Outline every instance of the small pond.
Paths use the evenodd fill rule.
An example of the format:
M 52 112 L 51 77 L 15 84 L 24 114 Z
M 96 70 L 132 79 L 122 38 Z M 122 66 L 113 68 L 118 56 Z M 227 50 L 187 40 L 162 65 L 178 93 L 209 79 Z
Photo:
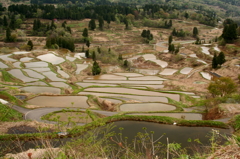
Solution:
M 87 108 L 90 106 L 87 103 L 87 101 L 88 97 L 84 96 L 40 96 L 36 97 L 27 101 L 28 104 L 41 106 L 42 107 L 72 107 L 83 108 Z
M 136 103 L 132 104 L 122 104 L 120 107 L 120 111 L 138 111 L 142 112 L 157 111 L 168 111 L 175 110 L 176 108 L 175 106 L 163 103 Z
M 158 139 L 160 136 L 164 135 L 159 141 L 164 144 L 168 143 L 167 142 L 167 137 L 170 143 L 181 143 L 181 147 L 184 148 L 190 148 L 195 144 L 197 144 L 194 140 L 195 139 L 199 140 L 202 144 L 198 144 L 198 146 L 198 147 L 203 146 L 209 145 L 210 143 L 209 138 L 213 129 L 218 130 L 220 134 L 225 135 L 225 134 L 230 135 L 231 133 L 229 129 L 223 129 L 208 127 L 187 127 L 183 126 L 167 125 L 149 122 L 137 121 L 119 121 L 114 123 L 117 126 L 113 129 L 117 135 L 120 131 L 119 129 L 120 127 L 125 128 L 121 131 L 123 138 L 128 136 L 128 143 L 129 143 L 134 139 L 138 132 L 142 132 L 142 133 L 146 132 L 142 129 L 146 127 L 146 130 L 149 134 L 151 130 L 152 131 L 154 132 L 154 140 Z M 190 138 L 192 142 L 189 142 Z M 114 139 L 116 140 L 116 136 Z M 118 138 L 119 140 L 119 135 Z

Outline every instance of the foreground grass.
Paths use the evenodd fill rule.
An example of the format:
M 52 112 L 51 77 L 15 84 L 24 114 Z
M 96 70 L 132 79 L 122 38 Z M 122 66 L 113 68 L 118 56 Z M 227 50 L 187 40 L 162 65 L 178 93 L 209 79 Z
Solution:
M 23 119 L 22 116 L 22 114 L 15 110 L 14 110 L 10 107 L 6 105 L 0 103 L 0 121 L 19 121 Z

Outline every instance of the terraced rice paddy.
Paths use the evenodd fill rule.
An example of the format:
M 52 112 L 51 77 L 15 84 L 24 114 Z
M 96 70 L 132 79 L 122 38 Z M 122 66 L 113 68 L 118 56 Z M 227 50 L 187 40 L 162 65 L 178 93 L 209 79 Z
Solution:
M 183 68 L 180 72 L 182 74 L 189 74 L 192 70 L 194 68 L 187 67 Z
M 85 96 L 40 96 L 36 97 L 27 101 L 28 104 L 35 105 L 43 107 L 59 107 L 72 108 L 70 107 L 79 108 L 88 108 L 89 106 L 86 101 L 87 101 L 88 98 Z
M 167 68 L 165 69 L 160 73 L 158 74 L 163 75 L 172 75 L 179 70 Z
M 7 68 L 9 67 L 5 64 L 1 62 L 0 63 L 0 68 Z
M 28 69 L 21 69 L 24 71 L 31 77 L 34 78 L 43 79 L 46 77 L 41 74 L 32 70 Z
M 73 75 L 77 75 L 79 76 L 84 69 L 88 68 L 91 61 L 84 61 L 83 64 L 77 64 L 73 62 L 78 59 L 84 60 L 85 53 L 75 53 L 74 57 L 67 55 L 64 57 L 59 57 L 55 52 L 47 52 L 46 54 L 40 55 L 34 58 L 26 57 L 20 58 L 20 60 L 16 60 L 10 57 L 12 54 L 4 55 L 0 55 L 1 60 L 14 62 L 13 64 L 15 68 L 11 68 L 3 62 L 0 62 L 0 67 L 9 69 L 8 72 L 15 77 L 23 81 L 26 86 L 19 86 L 19 89 L 23 92 L 28 92 L 41 95 L 27 101 L 27 104 L 43 107 L 82 108 L 89 108 L 87 95 L 99 96 L 103 100 L 107 100 L 119 105 L 119 104 L 123 104 L 118 108 L 122 111 L 154 112 L 155 111 L 172 111 L 177 108 L 173 105 L 168 104 L 170 99 L 176 101 L 180 101 L 180 94 L 186 94 L 195 98 L 200 98 L 193 93 L 177 91 L 168 91 L 160 92 L 164 87 L 163 82 L 169 80 L 164 78 L 159 77 L 159 75 L 166 75 L 170 76 L 178 71 L 183 75 L 191 74 L 189 73 L 194 69 L 190 67 L 186 67 L 182 69 L 174 69 L 166 68 L 169 64 L 164 61 L 156 59 L 155 54 L 147 54 L 134 56 L 134 57 L 127 60 L 135 59 L 142 56 L 146 60 L 151 61 L 159 65 L 159 68 L 149 69 L 145 69 L 133 68 L 134 72 L 121 72 L 113 73 L 120 67 L 108 65 L 101 67 L 104 69 L 113 72 L 112 74 L 104 74 L 96 76 L 90 76 L 86 77 L 81 81 L 77 81 L 71 82 L 70 80 Z M 154 113 L 154 115 L 169 116 L 180 118 L 192 119 L 201 120 L 201 115 L 182 113 Z M 79 93 L 75 96 L 53 96 L 48 94 L 59 95 L 63 94 L 68 89 Z M 66 60 L 71 62 L 74 66 L 75 70 L 67 71 L 64 66 Z M 30 52 L 15 52 L 15 54 L 27 54 Z M 37 59 L 40 61 L 31 62 L 31 60 L 35 60 Z M 196 53 L 189 56 L 196 57 Z M 202 76 L 206 78 L 203 72 L 201 72 Z M 198 59 L 198 61 L 206 62 L 202 60 Z M 154 89 L 160 91 L 153 91 Z M 163 68 L 165 69 L 160 72 Z
M 46 55 L 41 55 L 37 57 L 39 59 L 43 61 L 44 61 L 54 64 L 54 65 L 59 64 L 65 61 L 64 59 L 53 54 L 44 54 Z
M 40 79 L 32 78 L 28 77 L 24 75 L 22 71 L 19 69 L 13 69 L 9 71 L 8 71 L 11 75 L 19 79 L 24 82 L 28 82 L 37 81 Z
M 77 67 L 76 74 L 80 74 L 80 72 L 88 67 L 88 65 L 86 64 L 76 64 Z
M 128 102 L 129 100 L 131 101 L 148 102 L 159 102 L 168 103 L 168 99 L 167 97 L 155 96 L 157 97 L 153 96 L 147 96 L 133 95 L 117 94 L 108 93 L 104 93 L 98 92 L 100 93 L 91 92 L 87 92 L 83 91 L 78 94 L 83 95 L 93 95 L 101 97 L 110 97 L 119 99 L 124 98 L 126 98 Z
M 56 87 L 69 88 L 71 87 L 67 84 L 63 82 L 51 82 L 48 84 L 55 86 Z
M 27 87 L 21 87 L 20 89 L 23 91 L 29 92 L 37 94 L 43 93 L 47 93 L 48 95 L 48 93 L 57 94 L 61 94 L 61 90 L 60 88 L 48 87 L 29 86 Z
M 151 54 L 146 54 L 142 56 L 144 57 L 143 58 L 146 60 L 153 61 L 154 62 L 163 68 L 167 67 L 168 65 L 168 63 L 164 61 L 160 60 L 157 60 L 155 55 Z
M 34 58 L 25 57 L 23 58 L 21 58 L 20 61 L 23 62 L 28 62 Z
M 52 72 L 42 72 L 43 75 L 47 77 L 52 81 L 67 81 L 65 80 L 56 76 L 58 75 Z
M 66 72 L 62 71 L 60 67 L 58 65 L 57 67 L 57 71 L 61 76 L 65 78 L 69 78 L 70 77 Z
M 7 54 L 9 55 L 0 55 L 0 59 L 4 60 L 5 61 L 11 61 L 13 62 L 18 61 L 14 59 L 9 57 L 11 55 Z
M 125 94 L 132 94 L 136 95 L 151 96 L 157 96 L 168 97 L 174 100 L 178 101 L 180 100 L 180 96 L 177 94 L 172 94 L 156 92 L 150 91 L 140 90 L 124 88 L 117 88 L 119 87 L 111 88 L 113 87 L 109 88 L 104 87 L 100 88 L 88 88 L 83 91 L 92 92 L 99 92 L 108 93 Z
M 200 73 L 203 77 L 204 78 L 208 80 L 211 80 L 212 77 L 213 76 L 206 72 L 200 72 Z
M 48 67 L 48 63 L 47 62 L 43 62 L 41 61 L 39 62 L 33 62 L 25 63 L 26 68 L 35 68 Z
M 134 104 L 124 104 L 120 106 L 120 110 L 123 111 L 137 111 L 135 110 L 142 112 L 160 111 L 169 111 L 177 109 L 175 108 L 177 107 L 168 104 L 160 103 L 136 103 Z

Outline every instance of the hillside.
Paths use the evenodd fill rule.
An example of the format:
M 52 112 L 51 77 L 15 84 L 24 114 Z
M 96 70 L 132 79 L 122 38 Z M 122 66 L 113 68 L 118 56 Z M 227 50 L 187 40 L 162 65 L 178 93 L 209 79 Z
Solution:
M 4 141 L 0 145 L 0 156 L 11 157 L 11 153 L 26 151 L 21 154 L 27 157 L 30 153 L 34 156 L 35 152 L 27 149 L 35 148 L 34 144 L 29 144 L 30 140 L 49 139 L 53 138 L 61 141 L 57 149 L 53 149 L 48 142 L 41 151 L 49 152 L 48 158 L 63 158 L 71 155 L 75 158 L 89 158 L 105 157 L 120 158 L 127 154 L 129 158 L 156 158 L 158 154 L 163 158 L 170 154 L 175 157 L 186 155 L 205 158 L 219 155 L 223 150 L 227 153 L 222 156 L 238 157 L 239 137 L 240 89 L 239 85 L 240 77 L 240 45 L 239 41 L 240 31 L 238 24 L 239 15 L 238 11 L 239 5 L 237 1 L 216 0 L 211 2 L 203 0 L 199 1 L 181 1 L 173 0 L 169 1 L 151 0 L 147 1 L 115 0 L 96 0 L 92 1 L 80 0 L 34 0 L 28 1 L 14 0 L 12 1 L 1 1 L 0 13 L 0 100 L 1 104 L 0 113 L 0 138 Z M 143 134 L 137 133 L 140 145 L 148 145 L 138 153 L 134 146 L 129 146 L 127 140 L 129 133 L 125 132 L 126 138 L 122 136 L 123 128 L 119 128 L 119 134 L 111 133 L 112 129 L 99 132 L 96 128 L 111 122 L 124 121 L 130 131 L 137 130 L 131 122 L 149 121 L 142 127 Z M 153 145 L 153 134 L 160 135 L 173 132 L 181 138 L 189 136 L 183 126 L 189 126 L 189 132 L 215 129 L 213 131 L 196 135 L 204 136 L 201 140 L 195 135 L 178 144 L 169 138 L 170 143 L 165 143 L 168 139 L 164 138 L 161 144 Z M 231 144 L 226 147 L 222 147 L 223 143 L 218 142 L 224 134 L 236 134 L 236 139 L 227 139 Z M 86 141 L 84 137 L 65 145 L 64 136 L 75 139 L 83 134 L 89 137 Z M 192 153 L 191 144 L 197 144 L 204 149 L 198 153 Z M 165 125 L 174 126 L 167 132 L 162 128 L 157 128 L 157 134 L 153 132 L 152 128 Z M 21 150 L 15 148 L 15 142 L 11 141 L 20 140 Z M 104 134 L 101 140 L 97 143 L 97 138 L 100 133 Z M 208 140 L 203 138 L 212 134 Z M 153 123 L 158 125 L 148 128 Z M 154 147 L 149 148 L 148 142 Z M 186 148 L 181 145 L 189 144 Z M 159 145 L 164 152 L 158 149 Z M 112 145 L 117 145 L 117 149 Z M 170 145 L 171 149 L 167 150 Z

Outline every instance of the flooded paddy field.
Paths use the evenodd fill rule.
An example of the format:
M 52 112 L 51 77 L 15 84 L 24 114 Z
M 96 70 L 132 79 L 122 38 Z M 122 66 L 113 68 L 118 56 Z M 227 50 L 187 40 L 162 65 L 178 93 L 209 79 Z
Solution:
M 36 97 L 27 101 L 28 104 L 35 105 L 43 107 L 63 107 L 68 108 L 66 107 L 72 108 L 70 107 L 79 108 L 87 108 L 90 106 L 87 103 L 87 99 L 89 99 L 85 96 L 40 96 Z

